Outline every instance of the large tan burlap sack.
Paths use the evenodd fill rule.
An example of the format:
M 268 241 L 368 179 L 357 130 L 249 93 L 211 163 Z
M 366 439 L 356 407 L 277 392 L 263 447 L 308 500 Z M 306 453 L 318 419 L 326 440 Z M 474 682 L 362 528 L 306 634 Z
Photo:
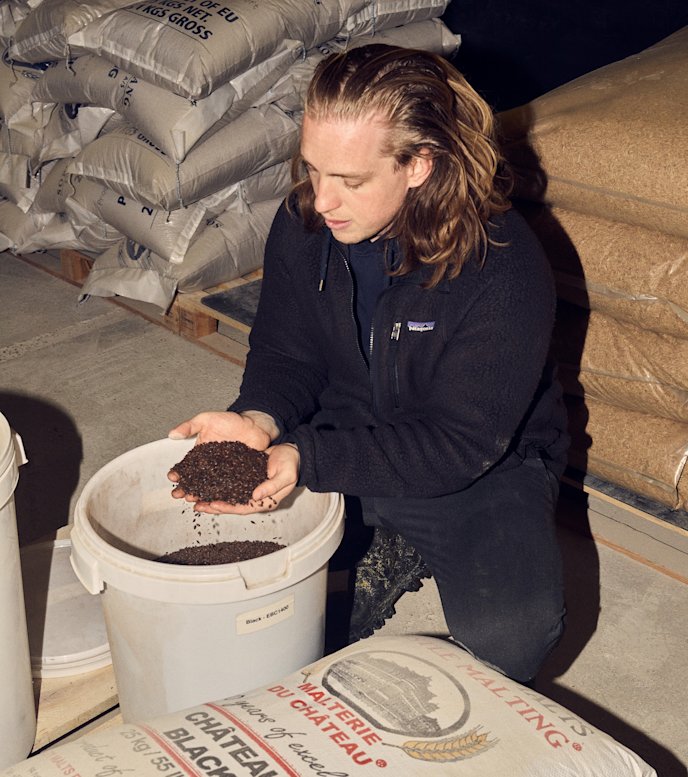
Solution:
M 651 499 L 672 509 L 686 509 L 688 505 L 688 477 L 684 471 L 688 454 L 688 424 L 665 418 L 621 408 L 589 397 L 582 398 L 565 395 L 569 416 L 569 429 L 572 439 L 568 463 L 577 469 Z
M 136 128 L 127 123 L 92 142 L 73 159 L 68 169 L 70 174 L 83 176 L 100 182 L 119 194 L 152 208 L 169 211 L 191 204 L 230 185 L 290 158 L 297 149 L 300 121 L 271 103 L 251 108 L 232 121 L 220 121 L 197 143 L 181 164 L 177 165 Z
M 237 117 L 261 97 L 286 71 L 289 66 L 303 51 L 303 45 L 297 41 L 287 40 L 281 42 L 274 53 L 264 61 L 237 76 L 205 98 L 191 101 L 168 90 L 138 79 L 130 73 L 95 55 L 86 55 L 78 58 L 68 67 L 62 65 L 47 72 L 33 90 L 32 100 L 44 103 L 79 103 L 109 108 L 119 113 L 144 134 L 175 162 L 182 162 L 199 138 L 223 117 L 228 121 Z
M 641 328 L 580 307 L 560 302 L 551 349 L 559 363 L 559 372 L 565 391 L 570 394 L 589 397 L 632 410 L 688 423 L 688 340 L 673 337 Z
M 688 238 L 688 26 L 658 43 L 639 53 L 586 74 L 518 108 L 500 114 L 500 121 L 507 143 L 506 150 L 519 175 L 518 194 L 527 199 L 539 200 L 580 212 L 637 225 Z
M 500 675 L 448 640 L 413 635 L 392 637 L 377 636 L 358 642 L 257 690 L 142 722 L 120 724 L 37 755 L 2 772 L 2 777 L 105 777 L 128 772 L 139 777 L 221 775 L 228 777 L 305 777 L 309 775 L 340 777 L 375 774 L 451 777 L 555 777 L 656 777 L 655 770 L 623 745 L 552 700 Z
M 263 0 L 259 3 L 249 0 L 234 0 L 229 5 L 202 0 L 153 0 L 149 2 L 131 4 L 103 16 L 70 37 L 69 43 L 79 51 L 97 54 L 139 78 L 191 99 L 203 98 L 244 71 L 271 56 L 284 39 L 298 40 L 309 48 L 334 36 L 340 29 L 346 18 L 365 5 L 365 0 Z
M 82 289 L 82 295 L 109 296 L 117 295 L 154 304 L 164 312 L 168 309 L 178 291 L 197 291 L 237 278 L 262 266 L 265 245 L 270 226 L 281 201 L 276 199 L 255 203 L 244 210 L 229 210 L 212 220 L 189 247 L 181 264 L 173 264 L 139 244 L 129 239 L 120 240 L 97 257 Z
M 688 276 L 688 239 L 616 221 L 578 213 L 564 208 L 548 208 L 544 206 L 525 206 L 522 202 L 518 207 L 526 217 L 543 244 L 554 270 L 559 296 L 569 301 L 638 326 L 677 337 L 688 338 L 688 283 L 681 281 Z

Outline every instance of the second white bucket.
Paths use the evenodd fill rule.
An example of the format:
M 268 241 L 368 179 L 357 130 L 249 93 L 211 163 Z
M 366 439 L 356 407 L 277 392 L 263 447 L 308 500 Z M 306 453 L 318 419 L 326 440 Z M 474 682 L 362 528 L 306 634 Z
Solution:
M 166 474 L 188 452 L 194 440 L 176 441 L 164 439 L 133 449 L 110 462 L 89 480 L 77 501 L 72 532 L 72 564 L 80 581 L 92 593 L 101 595 L 121 710 L 125 721 L 142 720 L 218 698 L 234 695 L 273 681 L 323 656 L 328 565 L 343 536 L 343 497 L 337 493 L 317 494 L 301 488 L 273 512 L 247 516 L 213 516 L 194 513 L 192 504 L 172 498 Z M 245 562 L 204 566 L 189 566 L 163 563 L 153 560 L 165 554 L 192 545 L 238 540 L 275 541 L 287 547 Z
M 27 462 L 21 438 L 12 431 L 4 415 L 0 415 L 0 770 L 25 758 L 31 751 L 35 740 L 36 720 L 26 617 L 14 496 L 19 477 L 18 467 Z

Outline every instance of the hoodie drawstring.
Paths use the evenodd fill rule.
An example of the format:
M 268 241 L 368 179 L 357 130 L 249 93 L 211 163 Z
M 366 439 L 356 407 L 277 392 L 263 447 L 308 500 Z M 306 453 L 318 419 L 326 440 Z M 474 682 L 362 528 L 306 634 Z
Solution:
M 324 289 L 327 272 L 328 268 L 332 237 L 332 233 L 328 230 L 327 238 L 324 242 L 321 252 L 320 260 L 319 277 L 318 292 L 322 292 Z

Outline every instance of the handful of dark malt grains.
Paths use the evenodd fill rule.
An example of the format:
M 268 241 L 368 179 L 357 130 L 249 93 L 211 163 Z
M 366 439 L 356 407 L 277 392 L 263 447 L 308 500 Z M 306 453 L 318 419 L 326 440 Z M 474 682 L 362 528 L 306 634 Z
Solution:
M 221 501 L 233 504 L 249 504 L 254 488 L 267 479 L 267 454 L 237 441 L 203 443 L 195 445 L 178 464 L 171 468 L 179 475 L 179 481 L 174 485 L 203 502 Z

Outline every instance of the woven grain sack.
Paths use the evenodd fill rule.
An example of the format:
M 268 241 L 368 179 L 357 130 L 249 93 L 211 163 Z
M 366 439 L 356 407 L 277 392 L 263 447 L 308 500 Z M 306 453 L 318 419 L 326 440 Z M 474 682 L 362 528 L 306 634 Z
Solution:
M 65 187 L 69 184 L 63 173 L 68 160 L 61 160 L 45 166 L 37 178 L 38 184 L 37 190 L 33 195 L 33 200 L 25 212 L 10 201 L 6 200 L 0 213 L 0 230 L 11 242 L 11 249 L 17 254 L 26 254 L 41 250 L 63 248 L 78 248 L 74 230 L 66 217 L 61 211 L 64 205 Z
M 97 257 L 82 289 L 82 296 L 90 295 L 107 297 L 117 295 L 154 304 L 166 312 L 178 291 L 192 291 L 211 287 L 244 275 L 261 266 L 268 232 L 281 199 L 253 205 L 249 212 L 229 211 L 211 223 L 191 246 L 182 264 L 173 264 L 132 240 L 123 239 Z
M 82 211 L 70 210 L 70 214 L 56 214 L 55 218 L 51 223 L 51 230 L 45 232 L 41 231 L 32 236 L 31 242 L 35 246 L 33 250 L 46 250 L 71 249 L 92 257 L 96 256 L 105 251 L 123 239 L 123 235 L 108 225 L 93 217 L 89 211 Z
M 290 164 L 285 162 L 261 172 L 244 181 L 239 182 L 199 200 L 192 205 L 169 212 L 144 206 L 138 202 L 119 195 L 103 184 L 83 178 L 75 177 L 72 193 L 66 199 L 65 208 L 67 213 L 88 211 L 132 241 L 143 246 L 164 259 L 173 263 L 182 263 L 191 243 L 206 226 L 207 221 L 229 209 L 239 212 L 246 211 L 250 202 L 276 196 L 284 197 L 290 186 Z
M 227 211 L 211 221 L 189 248 L 182 264 L 173 266 L 169 272 L 176 278 L 179 292 L 188 292 L 200 290 L 233 280 L 262 267 L 266 242 L 271 225 L 283 198 L 277 198 L 253 203 L 246 212 Z
M 413 23 L 441 16 L 449 4 L 449 0 L 375 0 L 367 3 L 365 7 L 351 15 L 346 20 L 341 31 L 352 37 L 362 35 L 373 34 L 380 31 Z
M 461 38 L 451 32 L 447 26 L 438 18 L 424 21 L 414 22 L 402 27 L 398 27 L 380 31 L 375 34 L 362 35 L 352 39 L 347 35 L 339 35 L 309 50 L 304 58 L 291 65 L 286 75 L 271 88 L 262 99 L 266 102 L 274 102 L 286 111 L 296 112 L 302 111 L 307 89 L 317 64 L 328 55 L 335 52 L 343 52 L 349 49 L 373 43 L 377 43 L 423 49 L 448 57 L 453 56 L 458 50 Z
M 8 58 L 5 49 L 0 65 L 0 117 L 4 125 L 18 135 L 25 135 L 32 149 L 39 147 L 41 140 L 40 134 L 48 119 L 53 106 L 49 106 L 47 110 L 40 104 L 33 103 L 32 96 L 35 85 L 43 76 L 47 67 L 35 67 L 18 63 L 12 63 Z M 15 143 L 16 153 L 30 153 L 19 148 Z
M 44 214 L 38 223 L 29 210 L 27 216 L 32 219 L 33 228 L 24 231 L 14 250 L 18 254 L 27 254 L 40 251 L 53 251 L 63 249 L 71 249 L 85 252 L 94 248 L 93 242 L 78 238 L 74 226 L 65 214 L 57 213 L 48 215 Z M 103 244 L 98 242 L 98 250 L 103 250 Z M 97 230 L 98 226 L 93 227 Z
M 34 218 L 30 213 L 26 213 L 9 200 L 0 200 L 0 251 L 10 250 L 14 253 L 31 253 L 30 241 L 33 235 L 42 232 L 53 218 L 52 214 L 43 214 Z
M 56 777 L 71 774 L 90 777 L 129 770 L 138 777 L 168 774 L 274 777 L 278 775 L 336 777 L 377 774 L 422 777 L 555 777 L 656 777 L 655 770 L 627 748 L 554 701 L 507 678 L 484 665 L 453 643 L 433 636 L 375 636 L 355 643 L 273 683 L 248 693 L 197 706 L 141 723 L 122 723 L 44 752 L 1 773 L 5 777 Z
M 688 238 L 688 34 L 687 26 L 657 44 L 639 53 L 584 75 L 518 108 L 500 114 L 500 123 L 507 142 L 506 153 L 519 173 L 518 194 L 527 199 L 540 200 L 569 209 Z
M 71 52 L 68 43 L 69 37 L 104 14 L 130 4 L 131 0 L 90 0 L 86 3 L 78 0 L 43 0 L 40 4 L 29 13 L 17 29 L 10 51 L 10 58 L 24 62 L 37 63 L 68 58 Z
M 108 224 L 88 208 L 81 208 L 75 204 L 69 205 L 69 197 L 74 194 L 75 181 L 68 171 L 71 159 L 63 158 L 42 168 L 46 171 L 28 213 L 35 219 L 50 217 L 49 228 L 45 227 L 31 236 L 30 245 L 33 251 L 45 249 L 69 249 L 78 250 L 88 254 L 99 254 L 123 238 L 122 233 Z
M 31 10 L 22 4 L 5 2 L 0 5 L 0 44 L 4 47 L 9 46 L 21 22 Z
M 98 137 L 107 123 L 114 114 L 111 109 L 100 107 L 84 105 L 54 105 L 48 121 L 42 133 L 42 144 L 35 157 L 33 163 L 39 166 L 46 162 L 74 156 Z
M 13 248 L 14 242 L 14 234 L 16 230 L 21 229 L 21 217 L 25 216 L 24 211 L 19 210 L 16 205 L 5 199 L 0 199 L 0 251 L 5 251 Z
M 136 128 L 126 125 L 91 143 L 71 161 L 69 172 L 99 181 L 118 193 L 153 208 L 169 211 L 192 204 L 202 198 L 291 157 L 298 146 L 299 123 L 275 105 L 252 107 L 231 122 L 220 121 L 197 143 L 181 164 L 177 165 Z
M 103 57 L 139 78 L 191 99 L 204 98 L 237 75 L 271 56 L 285 39 L 299 40 L 308 48 L 331 37 L 339 30 L 345 18 L 362 5 L 361 0 L 283 0 L 234 0 L 229 6 L 213 0 L 156 0 L 133 4 L 108 14 L 71 37 L 69 44 Z
M 560 301 L 552 343 L 553 352 L 559 364 L 559 374 L 565 391 L 570 394 L 589 397 L 632 410 L 688 423 L 688 341 L 644 329 L 577 306 Z
M 48 213 L 57 213 L 64 212 L 66 199 L 73 189 L 71 177 L 66 171 L 70 161 L 68 157 L 56 161 L 43 174 L 41 182 L 30 209 L 33 214 Z
M 4 126 L 0 123 L 0 150 L 12 154 L 18 154 L 33 160 L 40 153 L 41 145 L 42 130 L 33 135 L 27 135 Z
M 685 465 L 688 454 L 688 424 L 654 415 L 629 410 L 588 397 L 584 399 L 566 394 L 565 398 L 569 416 L 569 431 L 572 439 L 568 462 L 570 466 L 627 489 L 672 509 L 686 509 L 688 505 L 688 479 L 685 473 Z
M 172 92 L 139 79 L 130 73 L 95 55 L 86 55 L 78 58 L 68 67 L 53 68 L 40 80 L 33 92 L 33 100 L 60 103 L 81 103 L 113 109 L 138 129 L 175 162 L 181 162 L 197 141 L 220 119 L 232 120 L 256 102 L 286 71 L 289 66 L 304 49 L 298 41 L 286 40 L 280 43 L 276 51 L 264 61 L 237 76 L 205 98 L 191 101 Z
M 39 186 L 38 176 L 32 175 L 31 158 L 25 155 L 8 152 L 0 149 L 0 196 L 11 201 L 23 211 L 27 212 L 37 193 Z
M 524 208 L 520 203 L 519 208 L 543 243 L 555 273 L 558 295 L 566 300 L 638 326 L 681 338 L 688 338 L 688 285 L 677 280 L 688 276 L 688 240 L 661 232 L 564 209 L 536 206 Z
M 144 247 L 126 238 L 122 238 L 96 258 L 81 290 L 80 302 L 91 296 L 109 297 L 118 296 L 150 303 L 160 308 L 162 313 L 166 312 L 173 300 L 176 292 L 176 282 L 165 274 L 171 265 L 164 259 L 154 254 Z

